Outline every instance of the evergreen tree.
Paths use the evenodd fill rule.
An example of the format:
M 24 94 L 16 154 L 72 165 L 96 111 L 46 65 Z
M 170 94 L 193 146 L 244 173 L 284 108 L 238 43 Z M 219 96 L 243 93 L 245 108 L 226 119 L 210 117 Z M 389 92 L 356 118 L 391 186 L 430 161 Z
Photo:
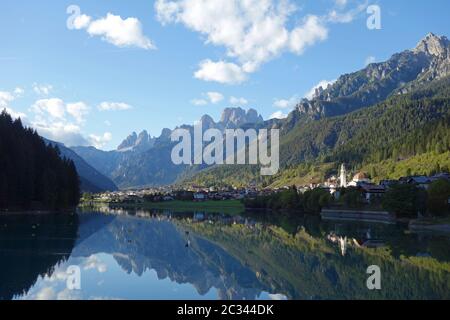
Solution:
M 48 209 L 55 210 L 75 207 L 79 203 L 80 195 L 80 181 L 74 163 L 70 160 L 61 157 L 58 148 L 46 144 L 36 131 L 24 127 L 20 119 L 14 120 L 5 110 L 0 113 L 0 210 L 17 210 Z

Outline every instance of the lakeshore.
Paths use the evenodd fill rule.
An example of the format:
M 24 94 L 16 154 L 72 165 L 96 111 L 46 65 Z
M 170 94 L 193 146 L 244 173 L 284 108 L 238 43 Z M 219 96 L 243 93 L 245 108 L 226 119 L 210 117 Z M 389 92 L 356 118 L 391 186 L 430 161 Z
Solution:
M 413 232 L 430 232 L 443 233 L 450 234 L 450 218 L 443 218 L 439 219 L 425 219 L 411 220 L 409 224 L 409 229 Z
M 276 210 L 268 208 L 245 208 L 245 205 L 239 200 L 213 200 L 194 202 L 196 201 L 187 201 L 173 200 L 175 201 L 157 202 L 141 202 L 137 203 L 117 202 L 112 203 L 96 201 L 84 202 L 80 205 L 80 208 L 101 206 L 106 206 L 112 209 L 118 209 L 131 210 L 135 209 L 150 210 L 158 210 L 169 211 L 174 213 L 195 212 L 199 212 L 211 214 L 216 214 L 239 215 L 248 212 L 269 214 L 275 216 L 286 213 L 297 215 L 305 215 L 318 216 L 314 213 L 301 212 L 298 210 L 288 210 L 284 209 Z M 413 232 L 430 232 L 435 233 L 450 234 L 450 221 L 448 218 L 436 219 L 409 219 L 397 218 L 394 214 L 381 210 L 356 209 L 346 208 L 341 208 L 337 209 L 323 209 L 320 214 L 321 219 L 325 221 L 335 221 L 363 223 L 376 223 L 388 225 L 393 225 L 400 223 L 409 225 L 409 230 Z M 40 214 L 52 214 L 49 212 Z
M 342 220 L 355 221 L 374 222 L 392 224 L 397 222 L 396 216 L 386 211 L 360 210 L 338 209 L 323 209 L 321 212 L 322 219 L 329 220 Z
M 201 211 L 207 213 L 218 213 L 235 214 L 244 212 L 245 208 L 241 201 L 237 200 L 208 201 L 200 202 L 173 200 L 175 201 L 157 202 L 141 202 L 137 203 L 117 202 L 112 203 L 110 202 L 105 202 L 83 203 L 82 206 L 94 204 L 103 205 L 107 205 L 111 208 L 119 208 L 130 209 L 137 208 L 144 209 L 167 210 L 175 212 L 196 211 Z

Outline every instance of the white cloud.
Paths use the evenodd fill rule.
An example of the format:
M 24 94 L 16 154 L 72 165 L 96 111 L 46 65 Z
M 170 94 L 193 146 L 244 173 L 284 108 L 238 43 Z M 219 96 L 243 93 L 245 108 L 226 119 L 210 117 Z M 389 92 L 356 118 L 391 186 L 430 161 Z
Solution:
M 288 99 L 276 99 L 273 104 L 274 107 L 282 109 L 293 108 L 299 101 L 300 100 L 298 96 L 296 95 L 295 95 Z
M 20 87 L 16 87 L 14 90 L 14 95 L 17 97 L 21 97 L 25 92 L 25 90 L 24 89 Z
M 119 47 L 137 47 L 148 50 L 156 48 L 152 41 L 144 35 L 142 25 L 139 19 L 133 17 L 122 19 L 121 16 L 108 13 L 106 17 L 101 18 L 97 20 L 92 20 L 92 18 L 86 15 L 81 15 L 74 20 L 74 25 L 75 29 L 85 29 L 90 36 L 100 36 L 105 41 Z
M 336 5 L 343 7 L 344 6 L 347 4 L 347 0 L 335 0 Z
M 223 101 L 225 97 L 222 93 L 218 92 L 206 92 L 208 93 L 203 93 L 204 98 L 191 100 L 191 104 L 195 105 L 196 106 L 204 106 L 210 104 L 217 104 L 222 101 Z
M 92 20 L 90 16 L 83 14 L 81 14 L 74 19 L 73 23 L 73 27 L 77 30 L 83 29 L 87 28 L 90 24 Z
M 305 98 L 309 99 L 313 99 L 314 98 L 316 94 L 316 90 L 320 88 L 326 89 L 329 86 L 327 85 L 332 85 L 336 80 L 327 81 L 329 80 L 322 80 L 309 91 L 305 94 Z
M 353 21 L 357 16 L 365 11 L 368 5 L 368 0 L 366 0 L 355 7 L 351 9 L 344 12 L 340 10 L 339 9 L 341 9 L 346 6 L 347 2 L 347 0 L 336 0 L 336 4 L 339 8 L 338 10 L 331 10 L 328 15 L 327 19 L 329 22 L 336 23 L 349 23 Z
M 210 82 L 211 81 L 218 82 L 224 84 L 238 84 L 244 82 L 247 78 L 247 74 L 238 64 L 230 63 L 223 61 L 214 62 L 208 59 L 201 62 L 199 66 L 199 70 L 195 72 L 194 76 L 198 79 Z
M 86 270 L 96 269 L 98 272 L 103 273 L 107 271 L 107 267 L 105 263 L 101 261 L 101 259 L 96 255 L 90 255 L 83 263 L 83 269 Z
M 188 28 L 206 36 L 206 42 L 218 46 L 226 47 L 228 56 L 239 59 L 242 65 L 248 64 L 258 65 L 279 54 L 281 50 L 285 49 L 289 32 L 286 28 L 288 18 L 295 10 L 294 6 L 287 1 L 257 0 L 240 1 L 236 0 L 217 0 L 213 2 L 202 0 L 186 0 L 176 1 L 158 0 L 155 5 L 158 18 L 163 23 L 171 22 L 184 24 Z
M 70 301 L 75 300 L 77 301 L 82 299 L 81 291 L 79 290 L 70 290 L 67 288 L 65 288 L 65 289 L 58 293 L 56 299 L 56 300 L 61 301 Z
M 256 72 L 262 65 L 284 53 L 289 52 L 300 55 L 309 47 L 328 39 L 328 23 L 347 23 L 352 21 L 366 9 L 369 0 L 343 12 L 347 5 L 348 0 L 334 0 L 334 9 L 322 15 L 305 15 L 301 20 L 295 13 L 299 12 L 296 2 L 291 0 L 217 0 L 213 1 L 203 0 L 156 0 L 155 5 L 156 15 L 161 24 L 177 23 L 204 36 L 205 44 L 224 47 L 228 58 L 235 61 L 227 61 L 223 59 L 214 62 L 209 59 L 202 62 L 199 69 L 195 74 L 196 78 L 203 80 L 229 84 L 238 84 L 246 80 L 249 74 Z
M 102 111 L 119 111 L 128 110 L 132 109 L 132 106 L 128 104 L 120 102 L 102 102 L 98 107 L 99 110 Z
M 44 84 L 38 84 L 34 83 L 33 86 L 32 86 L 35 93 L 42 96 L 48 96 L 53 89 L 53 87 L 52 85 Z
M 369 66 L 368 65 L 376 62 L 376 58 L 374 56 L 370 56 L 366 58 L 365 62 L 365 66 Z
M 26 114 L 22 112 L 18 112 L 8 107 L 4 107 L 6 108 L 0 108 L 0 112 L 4 110 L 14 119 L 18 119 L 19 118 L 23 119 L 27 118 L 27 116 Z
M 286 0 L 277 1 L 273 0 L 217 0 L 213 2 L 205 0 L 181 0 L 177 1 L 157 0 L 155 6 L 158 20 L 164 25 L 168 23 L 180 23 L 192 30 L 200 33 L 206 37 L 206 43 L 225 47 L 228 58 L 236 59 L 237 63 L 222 61 L 214 62 L 210 60 L 203 61 L 200 65 L 200 69 L 195 74 L 196 78 L 208 81 L 216 81 L 222 83 L 240 83 L 246 80 L 248 74 L 257 71 L 261 65 L 285 52 L 292 52 L 300 55 L 305 48 L 327 38 L 328 31 L 321 18 L 311 15 L 306 17 L 302 23 L 298 23 L 289 29 L 290 19 L 296 8 L 290 1 Z
M 337 10 L 333 10 L 329 13 L 328 18 L 329 20 L 333 22 L 345 23 L 349 23 L 353 21 L 354 17 L 350 12 L 344 12 L 344 13 L 336 11 Z
M 112 140 L 112 134 L 109 132 L 105 132 L 104 134 L 99 136 L 93 134 L 89 135 L 89 140 L 90 144 L 99 149 L 101 149 Z
M 9 107 L 9 104 L 18 98 L 19 98 L 24 94 L 24 90 L 22 88 L 18 87 L 16 87 L 13 92 L 5 91 L 0 91 L 0 108 L 4 108 Z
M 193 99 L 192 101 L 191 99 L 191 104 L 195 105 L 196 106 L 204 106 L 208 104 L 208 101 L 204 99 Z
M 88 140 L 84 138 L 81 132 L 81 128 L 74 124 L 69 123 L 65 121 L 53 121 L 49 122 L 42 118 L 37 117 L 31 124 L 33 128 L 35 128 L 40 135 L 48 139 L 53 141 L 60 142 L 70 147 L 73 146 L 89 146 L 90 144 Z
M 292 97 L 285 99 L 276 99 L 273 104 L 274 107 L 281 109 L 292 109 L 299 103 L 302 98 L 298 95 L 293 95 Z M 321 86 L 324 90 L 325 89 L 329 86 L 327 85 L 331 85 L 337 80 L 332 80 L 330 81 L 326 80 L 322 80 L 304 95 L 305 98 L 310 99 L 314 98 L 317 88 L 318 90 Z M 278 119 L 280 115 L 286 116 L 280 111 L 279 110 L 277 114 L 276 112 L 273 116 L 277 116 Z
M 52 98 L 50 99 L 42 99 L 38 100 L 31 106 L 30 111 L 34 114 L 34 118 L 29 122 L 32 127 L 36 129 L 39 134 L 48 139 L 62 143 L 69 147 L 74 146 L 89 146 L 93 145 L 97 148 L 104 148 L 112 139 L 112 134 L 107 132 L 102 135 L 97 135 L 93 134 L 87 135 L 84 134 L 82 128 L 88 114 L 90 113 L 91 109 L 85 102 L 79 102 L 67 103 L 58 98 Z M 106 102 L 100 105 L 106 110 L 122 110 L 131 107 L 121 103 L 108 103 Z
M 86 103 L 82 102 L 78 102 L 76 103 L 68 103 L 66 107 L 67 107 L 67 112 L 74 117 L 77 122 L 81 123 L 85 121 L 85 117 L 89 114 L 90 110 L 90 108 Z
M 4 91 L 0 91 L 0 113 L 4 110 L 14 119 L 20 118 L 23 119 L 27 117 L 26 113 L 16 111 L 12 108 L 10 107 L 10 103 L 21 97 L 23 95 L 24 91 L 22 88 L 16 87 L 13 92 Z
M 243 106 L 248 104 L 248 100 L 244 98 L 243 97 L 239 98 L 232 96 L 230 98 L 230 102 L 232 105 L 239 106 Z
M 328 36 L 328 30 L 318 16 L 309 15 L 305 20 L 303 25 L 296 28 L 292 31 L 290 38 L 290 47 L 292 51 L 298 54 L 302 54 L 306 48 L 313 45 L 317 42 L 326 40 Z
M 0 108 L 3 108 L 1 109 L 8 107 L 10 103 L 11 102 L 15 100 L 15 96 L 11 93 L 6 91 L 0 91 Z
M 287 118 L 288 115 L 282 112 L 282 111 L 278 111 L 274 113 L 268 118 L 271 119 L 283 119 Z
M 36 300 L 54 300 L 56 296 L 56 294 L 53 288 L 51 287 L 43 287 L 36 295 Z
M 205 95 L 207 95 L 211 103 L 216 104 L 220 102 L 224 99 L 224 97 L 221 93 L 217 92 L 209 92 Z
M 54 98 L 50 99 L 42 99 L 37 101 L 32 105 L 31 110 L 35 113 L 42 116 L 44 115 L 48 115 L 53 118 L 60 119 L 64 119 L 65 115 L 66 106 L 63 100 L 58 98 Z
M 84 122 L 85 118 L 90 112 L 90 108 L 87 104 L 83 102 L 65 103 L 62 99 L 58 98 L 52 98 L 50 99 L 41 99 L 37 101 L 32 105 L 31 110 L 33 112 L 38 116 L 48 118 L 60 120 L 65 120 L 66 112 L 74 118 L 76 122 L 80 123 Z
M 30 121 L 31 126 L 37 130 L 39 134 L 50 140 L 51 140 L 63 143 L 68 146 L 85 146 L 90 145 L 88 139 L 84 138 L 80 125 L 85 121 L 85 117 L 89 114 L 90 109 L 88 105 L 83 102 L 65 103 L 62 99 L 56 98 L 52 98 L 50 99 L 42 99 L 38 100 L 31 106 L 30 110 L 34 115 L 34 119 Z M 75 121 L 75 123 L 66 117 L 67 115 L 71 116 Z

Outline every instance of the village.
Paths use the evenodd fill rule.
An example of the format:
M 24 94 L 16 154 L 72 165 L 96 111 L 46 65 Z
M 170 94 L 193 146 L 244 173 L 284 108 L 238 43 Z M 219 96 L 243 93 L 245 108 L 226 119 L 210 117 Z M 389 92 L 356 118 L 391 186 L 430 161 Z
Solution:
M 91 202 L 97 202 L 117 204 L 138 204 L 148 202 L 160 202 L 183 201 L 201 202 L 210 201 L 242 200 L 268 196 L 290 189 L 293 186 L 287 186 L 279 188 L 260 188 L 256 186 L 251 186 L 244 188 L 240 188 L 232 186 L 222 188 L 198 186 L 193 185 L 185 188 L 173 186 L 152 187 L 140 189 L 121 190 L 114 192 L 104 192 L 104 193 L 84 195 L 83 200 Z M 325 190 L 337 200 L 340 198 L 342 190 L 347 188 L 351 188 L 359 190 L 362 198 L 361 200 L 369 205 L 374 202 L 380 200 L 391 186 L 398 184 L 414 185 L 425 190 L 435 181 L 440 180 L 445 180 L 450 182 L 450 173 L 440 173 L 429 176 L 409 176 L 403 177 L 398 180 L 383 180 L 377 184 L 373 183 L 368 175 L 362 171 L 357 173 L 349 180 L 349 175 L 343 163 L 340 168 L 340 173 L 339 177 L 333 175 L 329 177 L 322 183 L 313 183 L 303 186 L 296 186 L 297 191 L 302 194 L 308 191 L 319 189 Z M 450 197 L 448 201 L 450 205 Z

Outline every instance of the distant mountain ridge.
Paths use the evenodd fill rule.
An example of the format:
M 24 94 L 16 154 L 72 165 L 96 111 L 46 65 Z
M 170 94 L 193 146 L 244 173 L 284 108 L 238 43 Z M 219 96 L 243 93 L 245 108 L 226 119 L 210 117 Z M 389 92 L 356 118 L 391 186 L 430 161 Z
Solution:
M 62 156 L 71 160 L 74 162 L 76 168 L 81 181 L 81 190 L 84 192 L 93 192 L 114 191 L 118 190 L 118 189 L 114 182 L 99 172 L 90 165 L 81 157 L 75 152 L 71 149 L 66 147 L 64 144 L 56 142 L 46 139 L 43 140 L 48 144 L 57 146 L 60 151 Z
M 227 108 L 223 111 L 219 122 L 215 122 L 211 116 L 207 115 L 202 116 L 199 121 L 204 129 L 210 129 L 212 128 L 221 130 L 238 128 L 246 124 L 255 124 L 264 122 L 263 118 L 256 110 L 251 108 L 246 111 L 239 107 L 235 108 Z M 172 130 L 165 128 L 159 137 L 151 137 L 146 130 L 142 131 L 138 136 L 136 132 L 131 133 L 118 147 L 116 151 L 125 152 L 132 151 L 143 152 L 153 148 L 158 141 L 169 141 Z M 178 128 L 193 129 L 193 125 L 180 125 Z
M 118 146 L 117 151 L 125 152 L 128 151 L 145 151 L 150 149 L 154 146 L 155 140 L 155 139 L 150 136 L 146 130 L 143 130 L 138 136 L 135 131 L 129 136 Z
M 378 116 L 377 112 L 368 112 L 363 115 L 373 118 L 353 123 L 353 117 L 357 117 L 358 110 L 378 106 L 379 113 L 383 109 L 382 104 L 387 101 L 389 106 L 398 103 L 404 107 L 402 111 L 405 117 L 413 115 L 421 122 L 412 124 L 414 129 L 418 129 L 432 120 L 437 121 L 441 114 L 426 114 L 426 112 L 437 112 L 432 107 L 412 113 L 402 104 L 406 103 L 417 109 L 421 104 L 438 103 L 439 106 L 446 105 L 448 97 L 446 91 L 450 74 L 450 41 L 444 36 L 437 36 L 430 33 L 418 43 L 415 48 L 395 54 L 385 62 L 373 63 L 360 71 L 343 75 L 334 83 L 325 88 L 319 88 L 311 99 L 302 99 L 286 119 L 263 121 L 262 117 L 253 109 L 246 111 L 240 108 L 225 108 L 219 123 L 206 114 L 200 120 L 204 129 L 215 128 L 221 130 L 251 126 L 255 128 L 281 128 L 280 152 L 282 168 L 298 165 L 304 161 L 310 161 L 322 156 L 338 145 L 345 146 L 361 128 L 362 123 L 372 126 Z M 145 133 L 141 134 L 142 140 L 134 133 L 122 143 L 118 151 L 106 152 L 99 151 L 94 148 L 74 148 L 87 162 L 112 179 L 121 187 L 132 187 L 152 185 L 170 184 L 205 172 L 206 166 L 174 166 L 170 160 L 170 153 L 173 145 L 170 140 L 171 129 L 164 129 L 159 138 L 153 138 L 151 147 L 139 148 L 143 141 L 147 141 Z M 215 167 L 208 169 L 210 177 L 223 174 L 233 175 L 251 177 L 255 174 L 246 173 L 224 168 L 220 174 Z M 423 88 L 429 88 L 429 93 L 411 94 Z M 349 121 L 334 120 L 349 114 Z M 193 126 L 183 125 L 178 128 L 193 130 Z M 435 95 L 440 92 L 445 92 L 442 99 Z M 397 100 L 389 100 L 397 96 L 406 98 Z M 345 124 L 350 128 L 341 128 Z M 427 98 L 427 94 L 434 99 Z M 387 128 L 391 127 L 378 124 Z
M 171 160 L 171 150 L 173 146 L 171 139 L 172 130 L 167 128 L 162 130 L 160 136 L 152 138 L 145 130 L 138 135 L 134 132 L 123 141 L 116 150 L 107 152 L 99 150 L 93 147 L 73 147 L 72 150 L 82 157 L 93 167 L 103 174 L 109 177 L 119 186 L 123 188 L 171 184 L 185 175 L 187 171 L 194 173 L 204 168 L 202 166 L 191 168 L 187 166 L 178 166 L 173 164 Z M 202 126 L 203 130 L 214 128 L 223 132 L 227 129 L 235 129 L 247 125 L 264 125 L 264 121 L 261 115 L 254 109 L 250 108 L 247 111 L 241 108 L 226 108 L 223 112 L 219 121 L 215 122 L 211 116 L 207 115 L 202 116 L 199 122 Z M 194 130 L 194 125 L 184 125 L 177 127 L 192 131 Z
M 450 41 L 444 36 L 440 37 L 430 33 L 418 43 L 414 49 L 395 54 L 385 62 L 371 64 L 359 71 L 341 76 L 336 82 L 326 88 L 319 88 L 312 100 L 304 99 L 297 106 L 290 118 L 297 118 L 305 115 L 314 119 L 345 114 L 380 102 L 395 94 L 405 94 L 422 85 L 432 81 L 441 79 L 450 74 Z

